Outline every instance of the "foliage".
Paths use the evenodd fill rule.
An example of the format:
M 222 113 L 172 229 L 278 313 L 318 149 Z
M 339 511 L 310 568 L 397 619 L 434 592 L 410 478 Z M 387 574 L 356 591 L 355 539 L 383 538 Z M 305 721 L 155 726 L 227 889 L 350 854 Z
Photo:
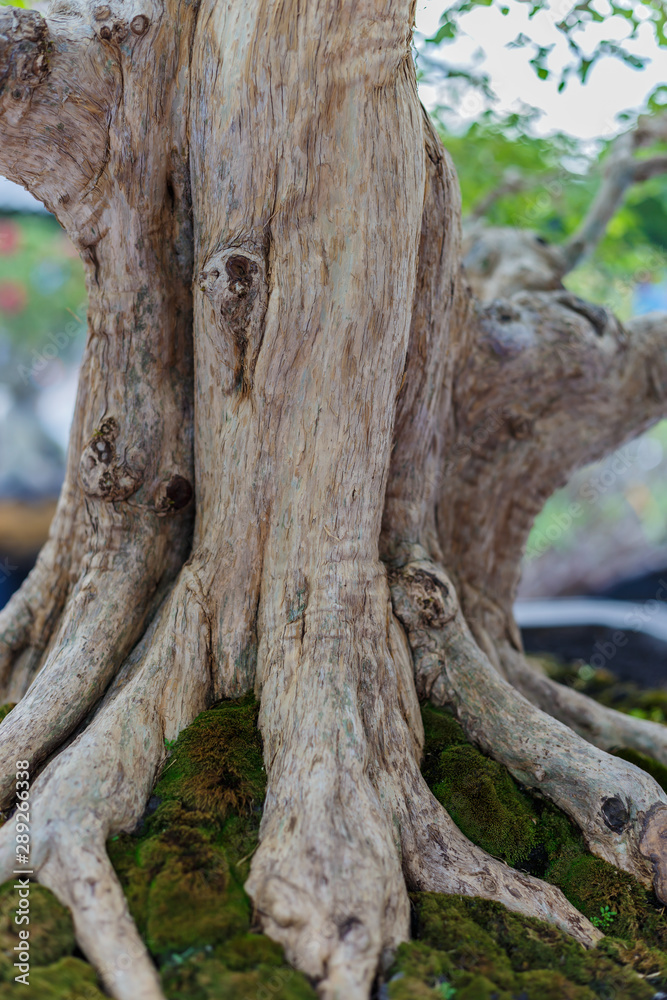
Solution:
M 604 905 L 600 907 L 600 914 L 591 916 L 590 921 L 592 924 L 605 932 L 609 931 L 613 925 L 614 919 L 618 913 L 614 910 L 611 910 L 610 905 Z
M 627 42 L 634 40 L 643 26 L 649 25 L 659 46 L 667 46 L 667 9 L 661 0 L 605 0 L 601 3 L 596 0 L 580 0 L 563 5 L 550 0 L 455 0 L 443 12 L 438 29 L 427 41 L 433 46 L 445 46 L 452 43 L 462 31 L 462 19 L 477 7 L 495 7 L 505 17 L 520 3 L 524 5 L 528 3 L 530 20 L 540 13 L 545 13 L 555 28 L 554 37 L 563 36 L 567 43 L 571 59 L 560 70 L 558 89 L 562 91 L 573 74 L 585 83 L 594 65 L 603 57 L 610 56 L 618 59 L 635 69 L 642 69 L 647 61 L 627 48 Z M 510 44 L 512 48 L 526 49 L 531 57 L 529 61 L 539 80 L 547 80 L 555 71 L 549 66 L 549 57 L 556 42 L 544 45 L 522 33 Z M 603 24 L 612 17 L 624 19 L 628 33 L 623 44 L 613 37 L 600 39 L 592 51 L 586 49 L 582 37 L 586 28 L 593 24 Z M 662 89 L 653 96 L 654 103 L 663 97 Z
M 516 181 L 516 189 L 496 199 L 484 213 L 488 225 L 531 229 L 550 242 L 562 243 L 575 232 L 592 202 L 601 180 L 609 143 L 602 143 L 596 154 L 572 137 L 558 134 L 547 138 L 532 136 L 525 131 L 525 123 L 517 115 L 500 121 L 488 114 L 462 134 L 449 134 L 440 121 L 441 136 L 456 165 L 461 188 L 464 219 L 510 178 Z M 626 319 L 633 311 L 633 293 L 638 282 L 657 281 L 667 275 L 667 176 L 662 175 L 630 189 L 625 201 L 611 222 L 593 258 L 566 279 L 567 286 L 584 297 L 605 305 Z

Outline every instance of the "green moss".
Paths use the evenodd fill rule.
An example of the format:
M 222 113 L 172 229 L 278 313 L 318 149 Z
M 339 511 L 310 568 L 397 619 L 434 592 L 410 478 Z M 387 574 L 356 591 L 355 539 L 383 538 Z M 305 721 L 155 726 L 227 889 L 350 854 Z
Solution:
M 314 1000 L 315 994 L 305 979 L 286 964 L 281 948 L 261 934 L 252 933 L 252 907 L 243 887 L 257 842 L 265 784 L 261 741 L 257 728 L 257 706 L 253 699 L 224 702 L 199 716 L 174 744 L 151 801 L 153 810 L 144 820 L 137 835 L 113 837 L 108 846 L 110 857 L 125 891 L 133 917 L 161 971 L 165 992 L 169 1000 L 243 1000 L 264 995 L 282 1000 Z
M 439 988 L 430 986 L 420 978 L 405 975 L 401 972 L 397 972 L 387 985 L 387 993 L 390 1000 L 441 1000 L 446 994 Z
M 250 913 L 247 899 L 231 875 L 224 850 L 208 842 L 205 834 L 198 830 L 190 830 L 191 837 L 181 837 L 186 827 L 176 828 L 148 841 L 140 853 L 140 863 L 151 876 L 146 905 L 146 938 L 150 951 L 156 955 L 183 950 L 203 943 L 215 944 L 245 929 L 249 925 Z
M 68 910 L 62 906 L 49 890 L 32 882 L 29 887 L 30 923 L 17 925 L 15 920 L 18 898 L 13 881 L 0 887 L 0 979 L 13 980 L 15 973 L 12 965 L 16 961 L 14 949 L 19 943 L 19 929 L 29 930 L 30 967 L 51 965 L 64 957 L 72 954 L 75 948 L 75 941 L 72 921 Z
M 260 968 L 246 972 L 234 972 L 227 969 L 218 961 L 210 959 L 201 961 L 195 966 L 190 962 L 164 981 L 164 988 L 170 1000 L 246 1000 L 250 997 L 277 1000 L 316 1000 L 317 995 L 304 976 L 285 965 L 278 969 L 271 968 L 267 969 Z
M 242 886 L 247 872 L 239 864 L 250 840 L 254 846 L 260 816 L 247 813 L 263 790 L 263 773 L 260 768 L 261 746 L 255 723 L 257 707 L 246 700 L 226 703 L 200 716 L 179 738 L 155 790 L 156 810 L 145 819 L 139 837 L 121 836 L 109 842 L 109 854 L 123 886 L 133 916 L 152 954 L 162 962 L 193 948 L 212 947 L 251 928 L 251 906 Z M 218 790 L 213 786 L 214 760 L 221 770 Z M 187 776 L 198 766 L 198 779 L 192 783 Z M 202 756 L 202 748 L 208 748 L 209 757 Z M 237 814 L 228 816 L 233 807 Z
M 423 893 L 413 895 L 416 931 L 419 941 L 400 946 L 390 977 L 402 976 L 407 981 L 421 982 L 433 990 L 442 989 L 443 982 L 456 990 L 455 996 L 478 1000 L 495 995 L 513 1000 L 519 996 L 529 1000 L 608 1000 L 650 1000 L 656 990 L 641 976 L 656 973 L 656 956 L 645 950 L 633 955 L 616 943 L 588 951 L 551 925 L 511 913 L 499 904 L 479 899 Z M 400 977 L 389 992 L 392 999 L 403 995 Z
M 28 986 L 11 982 L 0 983 L 0 1000 L 15 1000 L 19 995 L 28 1000 L 108 1000 L 107 995 L 101 991 L 95 972 L 89 964 L 77 958 L 67 957 L 54 964 L 44 967 L 31 967 Z
M 630 941 L 640 938 L 648 946 L 667 951 L 667 922 L 653 894 L 644 889 L 633 877 L 602 860 L 587 854 L 578 856 L 563 856 L 553 867 L 549 874 L 549 879 L 561 888 L 568 899 L 589 918 L 598 915 L 602 906 L 609 905 L 616 913 L 610 935 Z
M 0 706 L 0 723 L 4 720 L 11 710 L 15 707 L 15 703 L 7 703 Z
M 617 911 L 612 930 L 599 947 L 588 952 L 549 924 L 517 916 L 498 904 L 476 899 L 422 893 L 413 895 L 415 939 L 399 947 L 382 994 L 393 1000 L 649 1000 L 667 981 L 667 924 L 652 896 L 628 875 L 590 856 L 578 831 L 561 811 L 516 783 L 504 768 L 470 745 L 452 715 L 428 705 L 423 710 L 426 739 L 423 770 L 428 783 L 471 839 L 509 863 L 558 884 L 574 904 L 590 917 L 606 905 Z M 257 843 L 265 781 L 254 700 L 228 701 L 204 713 L 175 741 L 144 818 L 135 833 L 113 837 L 107 848 L 139 929 L 159 969 L 167 1000 L 316 1000 L 312 986 L 285 963 L 282 948 L 254 930 L 252 909 L 243 887 Z M 70 918 L 46 889 L 32 887 L 31 986 L 24 994 L 43 1000 L 101 1000 L 93 969 L 72 955 L 75 946 Z M 16 995 L 11 962 L 14 899 L 11 885 L 0 888 L 0 1000 Z
M 615 675 L 604 669 L 597 669 L 579 662 L 564 664 L 548 656 L 536 658 L 541 667 L 556 681 L 579 691 L 616 710 L 654 721 L 664 723 L 667 719 L 667 690 L 643 690 L 635 682 L 619 681 Z
M 201 714 L 179 737 L 154 793 L 161 799 L 175 799 L 192 809 L 199 810 L 222 821 L 234 812 L 245 812 L 255 804 L 263 801 L 266 783 L 261 741 L 257 727 L 258 706 L 252 697 L 233 702 L 225 702 Z
M 574 905 L 589 917 L 597 916 L 604 905 L 617 912 L 608 936 L 597 949 L 587 952 L 552 926 L 518 917 L 501 906 L 480 900 L 424 894 L 414 897 L 418 942 L 444 955 L 454 964 L 449 976 L 457 991 L 455 996 L 482 1000 L 495 992 L 498 997 L 569 997 L 584 1000 L 595 997 L 635 1000 L 652 997 L 658 985 L 667 981 L 667 923 L 653 896 L 627 874 L 588 854 L 580 833 L 560 810 L 517 784 L 504 768 L 467 743 L 457 723 L 445 711 L 428 706 L 424 710 L 426 742 L 423 772 L 432 789 L 466 835 L 490 853 L 559 886 Z M 420 981 L 435 990 L 440 987 L 428 963 L 437 964 L 437 954 L 406 951 L 404 946 L 397 957 L 394 975 L 402 974 L 392 989 L 400 997 L 410 981 Z M 563 980 L 549 993 L 545 985 L 557 975 Z M 415 960 L 426 955 L 428 962 L 416 969 Z M 656 763 L 648 759 L 642 762 L 646 771 Z
M 450 713 L 427 702 L 422 705 L 421 711 L 424 728 L 425 740 L 422 767 L 422 772 L 428 784 L 432 785 L 438 779 L 440 754 L 451 747 L 459 745 L 469 745 L 461 727 Z
M 473 746 L 454 746 L 442 751 L 440 755 L 438 779 L 432 785 L 433 792 L 466 836 L 494 856 L 500 857 L 512 864 L 529 855 L 535 843 L 535 826 L 534 813 L 528 800 L 521 794 L 505 769 L 495 761 L 485 757 Z
M 424 707 L 423 714 L 426 735 L 423 773 L 431 789 L 466 836 L 489 853 L 533 875 L 543 876 L 553 861 L 565 850 L 583 851 L 583 843 L 578 832 L 564 814 L 543 800 L 537 799 L 519 786 L 504 767 L 465 741 L 462 730 L 449 713 L 429 705 Z

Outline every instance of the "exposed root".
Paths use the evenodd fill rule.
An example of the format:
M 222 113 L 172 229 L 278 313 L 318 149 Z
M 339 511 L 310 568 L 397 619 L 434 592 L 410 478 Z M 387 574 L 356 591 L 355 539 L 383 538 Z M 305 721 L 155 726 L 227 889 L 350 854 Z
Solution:
M 112 833 L 132 830 L 142 814 L 164 754 L 164 738 L 173 738 L 209 704 L 211 687 L 208 665 L 207 633 L 195 582 L 185 570 L 171 596 L 166 600 L 153 627 L 122 670 L 89 726 L 46 767 L 35 781 L 31 793 L 30 871 L 72 911 L 78 941 L 115 1000 L 163 1000 L 157 974 L 127 910 L 127 903 L 105 852 L 105 842 Z M 15 817 L 0 830 L 0 879 L 7 880 L 15 870 Z
M 131 919 L 103 846 L 109 835 L 136 826 L 170 740 L 219 694 L 242 692 L 257 675 L 269 786 L 260 837 L 247 886 L 266 930 L 317 984 L 322 1000 L 367 1000 L 377 968 L 409 931 L 408 887 L 478 895 L 556 924 L 587 946 L 600 936 L 556 889 L 509 868 L 469 843 L 428 790 L 418 768 L 422 735 L 410 650 L 394 616 L 377 548 L 389 465 L 384 551 L 399 567 L 392 578 L 394 608 L 408 631 L 419 692 L 454 707 L 468 734 L 523 782 L 541 790 L 578 821 L 592 850 L 667 894 L 662 846 L 667 796 L 640 770 L 602 753 L 523 699 L 493 668 L 472 638 L 449 580 L 415 543 L 438 553 L 440 473 L 444 436 L 455 446 L 452 384 L 472 403 L 470 418 L 525 383 L 531 393 L 572 332 L 572 297 L 518 303 L 517 313 L 481 316 L 481 352 L 466 324 L 466 297 L 459 284 L 456 183 L 435 136 L 427 129 L 425 161 L 418 155 L 424 136 L 407 41 L 413 4 L 341 6 L 324 38 L 315 8 L 294 24 L 290 5 L 255 3 L 242 11 L 210 1 L 194 27 L 192 5 L 176 3 L 143 29 L 166 45 L 161 72 L 151 73 L 158 44 L 96 49 L 109 69 L 108 165 L 94 185 L 96 202 L 83 205 L 99 239 L 83 244 L 98 297 L 91 314 L 90 359 L 95 390 L 80 406 L 72 469 L 86 496 L 86 560 L 73 561 L 76 583 L 42 669 L 24 700 L 0 728 L 0 802 L 10 801 L 16 759 L 29 758 L 32 771 L 72 738 L 35 779 L 32 791 L 31 870 L 72 909 L 79 942 L 116 1000 L 162 1000 L 159 980 Z M 191 218 L 201 284 L 195 290 L 197 551 L 128 660 L 188 547 L 188 532 L 170 520 L 192 497 Z M 625 371 L 625 342 L 616 324 L 583 318 L 578 352 L 553 372 L 577 382 L 589 341 L 601 334 L 600 360 L 590 380 Z M 458 471 L 447 480 L 461 494 L 446 514 L 455 520 L 471 489 L 487 518 L 490 492 Z M 0 830 L 0 876 L 14 871 L 14 820 Z M 498 424 L 511 445 L 527 431 L 519 411 Z M 549 351 L 542 351 L 535 331 L 547 316 L 553 324 Z M 17 616 L 12 650 L 26 649 L 27 619 Z M 528 353 L 508 381 L 498 360 Z M 259 60 L 268 68 L 259 103 L 255 70 Z M 642 369 L 634 382 L 657 391 Z M 400 199 L 400 220 L 383 210 Z M 491 470 L 498 493 L 507 481 Z M 194 100 L 191 121 L 181 98 Z M 190 214 L 188 170 L 195 198 Z
M 393 821 L 400 830 L 403 869 L 410 889 L 481 897 L 502 903 L 511 910 L 552 923 L 587 947 L 593 946 L 602 936 L 566 899 L 560 890 L 549 884 L 516 871 L 471 843 L 460 830 L 430 791 L 419 769 L 417 749 L 406 725 L 406 712 L 392 692 L 408 691 L 400 675 L 400 663 L 411 664 L 410 655 L 402 656 L 394 644 L 393 655 L 385 661 L 384 681 L 381 685 L 381 698 L 365 703 L 365 717 L 373 733 L 382 732 L 382 738 L 373 745 L 381 749 L 372 773 L 386 809 L 390 802 Z
M 325 634 L 321 616 L 306 614 L 298 636 L 284 640 L 265 668 L 260 719 L 269 781 L 259 846 L 246 887 L 263 919 L 265 931 L 284 946 L 289 960 L 317 982 L 321 998 L 366 1000 L 382 954 L 409 936 L 409 904 L 402 871 L 397 832 L 373 784 L 370 766 L 372 756 L 369 735 L 359 708 L 359 685 L 375 688 L 378 660 L 389 655 L 385 642 L 374 641 L 386 631 L 386 606 L 375 616 L 367 614 L 356 630 L 341 621 L 334 634 Z
M 145 566 L 142 559 L 138 564 L 131 558 L 122 560 L 113 573 L 94 571 L 84 574 L 68 602 L 56 641 L 52 645 L 48 658 L 24 697 L 15 708 L 0 732 L 0 805 L 6 806 L 11 800 L 14 790 L 14 761 L 28 758 L 35 767 L 72 732 L 102 695 L 128 653 L 143 631 L 150 606 L 146 590 L 152 582 L 144 578 Z
M 291 962 L 315 980 L 323 1000 L 367 1000 L 374 976 L 409 930 L 407 887 L 483 897 L 501 902 L 516 912 L 550 921 L 589 947 L 601 937 L 555 888 L 509 868 L 469 842 L 430 793 L 417 767 L 423 738 L 409 649 L 390 608 L 389 596 L 380 576 L 369 586 L 363 621 L 348 626 L 338 614 L 333 632 L 327 630 L 315 601 L 264 661 L 261 717 L 269 782 L 260 842 L 247 886 L 268 934 L 283 945 Z M 163 738 L 172 738 L 211 702 L 209 611 L 192 565 L 188 565 L 139 646 L 121 670 L 86 729 L 44 768 L 32 787 L 31 867 L 35 874 L 73 913 L 77 939 L 115 1000 L 163 1000 L 157 974 L 129 916 L 123 894 L 103 848 L 110 834 L 135 828 L 163 757 Z M 0 830 L 0 878 L 9 878 L 15 867 L 14 820 Z M 655 811 L 655 824 L 647 826 L 642 850 L 653 859 L 663 813 Z
M 660 900 L 667 901 L 667 885 L 662 866 L 645 847 L 645 829 L 655 821 L 649 819 L 657 806 L 667 806 L 667 796 L 654 780 L 638 768 L 593 747 L 561 723 L 537 709 L 504 680 L 477 646 L 459 609 L 453 586 L 445 573 L 416 549 L 412 561 L 393 576 L 392 596 L 395 611 L 406 628 L 414 657 L 418 691 L 430 697 L 434 703 L 451 707 L 471 740 L 507 767 L 522 784 L 538 789 L 572 817 L 581 829 L 591 851 L 654 888 Z
M 91 830 L 73 832 L 67 822 L 62 828 L 50 830 L 50 850 L 48 860 L 40 870 L 40 882 L 53 891 L 59 900 L 71 910 L 78 943 L 98 972 L 103 983 L 117 1000 L 163 1000 L 158 974 L 130 916 L 124 894 L 107 856 L 103 837 L 96 838 Z M 77 862 L 72 865 L 73 856 Z
M 412 795 L 404 793 L 406 817 L 401 825 L 405 874 L 411 887 L 418 890 L 479 897 L 503 903 L 508 909 L 526 916 L 535 917 L 555 925 L 587 947 L 593 947 L 604 936 L 567 901 L 561 890 L 548 883 L 515 870 L 474 845 L 465 837 L 446 812 L 417 778 L 418 771 L 413 777 Z
M 628 715 L 602 705 L 580 692 L 556 682 L 530 665 L 523 654 L 505 644 L 498 650 L 506 677 L 521 694 L 540 709 L 566 725 L 594 745 L 604 750 L 612 750 L 620 747 L 631 748 L 647 755 L 667 766 L 667 729 L 662 724 Z
M 515 871 L 471 844 L 433 797 L 418 769 L 422 733 L 413 726 L 419 710 L 409 675 L 411 657 L 386 603 L 383 614 L 380 602 L 354 631 L 348 626 L 338 627 L 336 639 L 322 635 L 306 611 L 304 624 L 269 662 L 262 691 L 262 725 L 269 782 L 260 842 L 247 886 L 268 934 L 285 946 L 289 960 L 317 981 L 321 998 L 366 998 L 378 964 L 409 932 L 405 877 L 412 888 L 477 895 L 504 903 L 515 911 L 555 923 L 585 945 L 592 946 L 601 936 L 556 888 Z M 340 711 L 326 711 L 331 701 Z

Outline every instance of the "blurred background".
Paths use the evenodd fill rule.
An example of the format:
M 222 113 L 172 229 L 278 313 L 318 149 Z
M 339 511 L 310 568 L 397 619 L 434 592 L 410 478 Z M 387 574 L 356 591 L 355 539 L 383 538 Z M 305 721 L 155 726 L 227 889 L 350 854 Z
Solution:
M 461 0 L 445 8 L 442 0 L 419 0 L 415 49 L 421 95 L 458 167 L 465 218 L 483 218 L 487 225 L 530 228 L 548 241 L 561 242 L 574 232 L 596 195 L 614 142 L 644 115 L 667 115 L 667 11 L 663 0 Z M 536 524 L 527 549 L 518 613 L 528 648 L 566 665 L 573 683 L 585 686 L 610 674 L 630 682 L 645 667 L 653 683 L 667 686 L 667 557 L 667 421 L 596 466 L 584 469 L 548 503 Z M 86 298 L 81 263 L 58 223 L 26 191 L 0 178 L 0 606 L 22 581 L 46 535 L 63 475 L 65 452 L 85 334 Z M 616 312 L 621 318 L 667 307 L 667 173 L 630 188 L 593 256 L 565 279 L 569 289 Z M 629 643 L 609 656 L 608 636 L 619 627 L 628 635 Z M 667 150 L 659 141 L 645 155 Z M 661 706 L 645 709 L 663 719 Z
M 82 268 L 78 255 L 56 220 L 22 189 L 2 179 L 0 183 L 0 605 L 4 603 L 26 575 L 47 533 L 63 477 L 65 452 L 74 405 L 79 363 L 85 341 L 87 302 Z

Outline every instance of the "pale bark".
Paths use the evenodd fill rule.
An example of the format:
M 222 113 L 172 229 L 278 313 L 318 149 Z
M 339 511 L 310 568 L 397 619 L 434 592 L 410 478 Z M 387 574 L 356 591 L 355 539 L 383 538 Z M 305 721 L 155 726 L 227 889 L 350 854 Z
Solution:
M 513 870 L 469 843 L 430 793 L 418 769 L 423 739 L 418 694 L 452 706 L 473 740 L 572 814 L 595 852 L 667 893 L 657 841 L 667 798 L 647 775 L 601 752 L 512 688 L 506 650 L 521 648 L 510 610 L 522 545 L 535 512 L 568 471 L 665 411 L 663 335 L 651 325 L 632 346 L 613 319 L 564 293 L 521 296 L 476 314 L 460 274 L 459 199 L 454 172 L 418 102 L 410 46 L 412 2 L 204 2 L 198 11 L 174 0 L 163 8 L 56 7 L 45 23 L 37 14 L 0 12 L 1 167 L 52 205 L 87 261 L 90 297 L 89 334 L 63 495 L 50 539 L 35 572 L 1 617 L 5 683 L 22 700 L 0 728 L 0 793 L 11 802 L 15 759 L 28 757 L 35 772 L 32 867 L 73 912 L 79 942 L 117 1000 L 161 998 L 157 976 L 131 922 L 103 845 L 108 835 L 135 827 L 170 740 L 214 700 L 257 690 L 269 785 L 259 841 L 247 887 L 264 927 L 327 998 L 366 999 L 378 969 L 409 930 L 408 887 L 480 895 L 555 923 L 589 946 L 601 936 L 554 888 Z M 0 830 L 0 876 L 13 871 L 12 821 Z M 497 420 L 490 437 L 479 441 L 474 429 L 491 413 Z

